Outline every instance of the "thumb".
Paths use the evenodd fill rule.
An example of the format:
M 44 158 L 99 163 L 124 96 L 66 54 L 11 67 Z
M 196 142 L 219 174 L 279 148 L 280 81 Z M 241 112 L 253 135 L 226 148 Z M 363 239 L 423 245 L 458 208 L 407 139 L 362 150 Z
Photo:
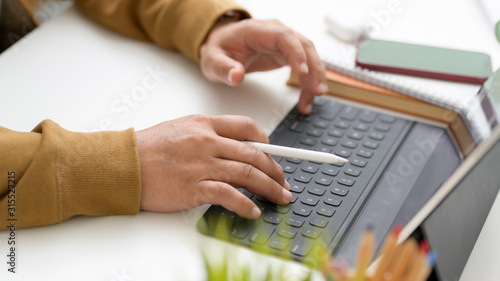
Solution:
M 201 62 L 202 71 L 207 78 L 213 82 L 217 82 L 224 83 L 231 86 L 237 86 L 244 80 L 245 70 L 242 64 L 223 53 L 219 53 L 212 56 Z

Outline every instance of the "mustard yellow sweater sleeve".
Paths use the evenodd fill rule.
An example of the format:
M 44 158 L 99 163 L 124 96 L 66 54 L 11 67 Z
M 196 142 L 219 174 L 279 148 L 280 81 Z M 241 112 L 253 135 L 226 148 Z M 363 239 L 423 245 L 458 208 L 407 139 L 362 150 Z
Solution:
M 57 223 L 77 215 L 87 215 L 92 216 L 139 213 L 140 204 L 140 169 L 134 129 L 116 132 L 77 133 L 65 130 L 50 120 L 42 122 L 30 132 L 18 132 L 0 127 L 0 229 L 6 229 L 8 220 L 15 217 L 17 228 L 45 225 Z M 14 205 L 16 209 L 7 209 Z M 11 210 L 15 216 L 11 217 Z
M 238 11 L 247 17 L 251 16 L 247 12 L 230 0 L 76 0 L 76 4 L 83 13 L 99 23 L 127 36 L 141 40 L 151 41 L 167 49 L 181 52 L 195 62 L 199 62 L 199 48 L 213 25 L 223 14 L 229 11 Z

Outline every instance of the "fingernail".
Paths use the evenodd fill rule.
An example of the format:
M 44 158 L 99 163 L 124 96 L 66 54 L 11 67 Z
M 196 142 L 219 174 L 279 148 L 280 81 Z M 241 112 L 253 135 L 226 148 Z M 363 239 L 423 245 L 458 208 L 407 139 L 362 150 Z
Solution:
M 322 82 L 318 85 L 318 91 L 322 93 L 323 94 L 327 93 L 328 92 L 328 88 L 327 84 L 326 84 Z
M 285 178 L 285 181 L 284 188 L 288 190 L 290 190 L 291 185 L 290 184 Z
M 300 64 L 300 69 L 302 73 L 307 74 L 309 73 L 309 70 L 307 65 L 305 62 Z
M 228 74 L 228 81 L 232 86 L 232 76 L 235 70 L 236 72 L 236 69 L 234 68 L 230 69 L 230 70 Z
M 258 207 L 254 207 L 252 211 L 252 217 L 254 218 L 258 218 L 261 214 L 261 212 L 259 208 Z
M 282 192 L 284 200 L 288 203 L 291 201 L 292 197 L 292 196 L 291 192 L 285 189 L 283 189 Z

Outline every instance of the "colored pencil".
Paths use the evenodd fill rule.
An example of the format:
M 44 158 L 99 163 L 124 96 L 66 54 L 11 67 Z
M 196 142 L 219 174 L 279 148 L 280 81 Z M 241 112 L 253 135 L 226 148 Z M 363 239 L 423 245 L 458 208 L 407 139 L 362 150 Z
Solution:
M 366 271 L 371 261 L 375 245 L 375 237 L 373 227 L 373 225 L 368 225 L 367 230 L 360 242 L 358 256 L 356 264 L 354 277 L 350 280 L 355 281 L 364 281 L 366 278 Z
M 402 225 L 397 225 L 394 229 L 386 238 L 383 246 L 381 252 L 381 257 L 377 268 L 371 280 L 376 281 L 383 280 L 382 278 L 395 254 L 396 250 L 398 237 L 403 227 Z

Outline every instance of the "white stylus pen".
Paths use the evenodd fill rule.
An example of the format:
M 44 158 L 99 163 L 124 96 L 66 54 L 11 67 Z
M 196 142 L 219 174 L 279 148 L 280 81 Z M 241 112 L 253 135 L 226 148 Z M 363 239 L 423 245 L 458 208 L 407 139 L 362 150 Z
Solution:
M 265 153 L 280 156 L 292 158 L 296 158 L 310 161 L 327 163 L 334 164 L 344 163 L 348 162 L 348 160 L 330 153 L 321 152 L 303 149 L 293 148 L 282 146 L 261 143 L 246 141 L 243 142 L 262 150 Z

